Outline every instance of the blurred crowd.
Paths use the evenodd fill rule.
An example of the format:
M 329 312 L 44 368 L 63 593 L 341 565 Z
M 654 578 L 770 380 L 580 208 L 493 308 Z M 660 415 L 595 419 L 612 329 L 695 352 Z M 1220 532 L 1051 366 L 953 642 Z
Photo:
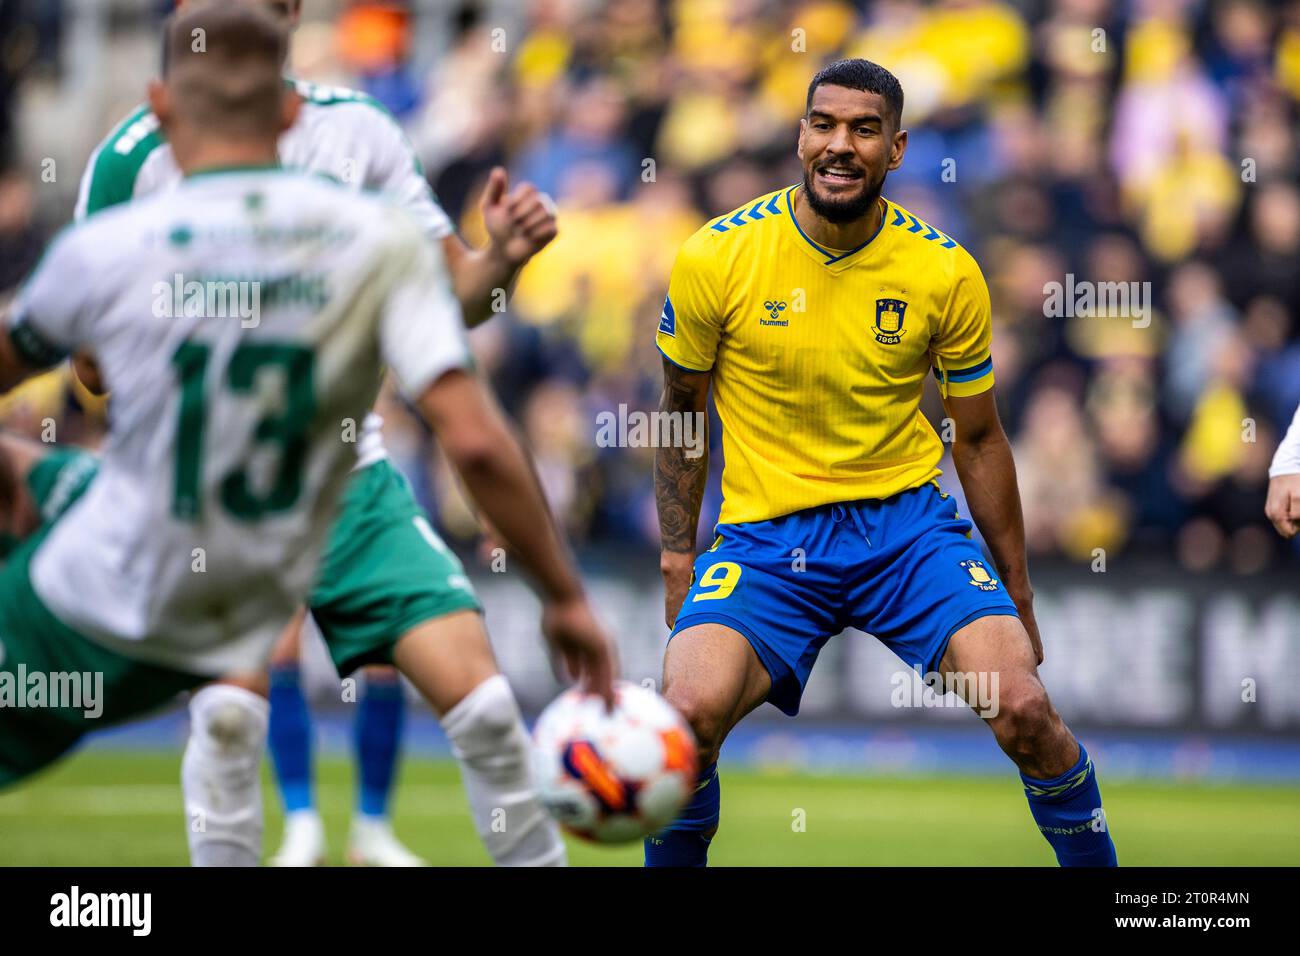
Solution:
M 1293 558 L 1262 519 L 1269 459 L 1300 398 L 1300 4 L 1245 0 L 1042 0 L 1038 2 L 781 0 L 541 0 L 515 5 L 465 3 L 439 19 L 442 50 L 431 65 L 415 56 L 428 4 L 413 3 L 338 3 L 296 52 L 295 71 L 309 78 L 361 87 L 380 99 L 404 123 L 440 200 L 472 243 L 483 239 L 476 194 L 497 163 L 556 197 L 562 234 L 522 274 L 509 310 L 472 335 L 482 365 L 531 444 L 549 497 L 579 546 L 649 552 L 658 546 L 649 449 L 598 447 L 599 414 L 657 407 L 661 367 L 653 336 L 676 249 L 703 222 L 802 177 L 794 147 L 808 81 L 821 65 L 840 56 L 867 56 L 897 73 L 907 96 L 908 155 L 885 194 L 953 236 L 977 257 L 991 289 L 995 327 L 994 360 L 1002 415 L 1015 447 L 1031 554 L 1087 562 L 1123 554 L 1175 559 L 1184 568 L 1247 574 Z M 391 450 L 451 539 L 473 547 L 477 526 L 422 428 L 391 394 L 384 401 Z M 0 174 L 0 294 L 22 278 L 47 231 L 32 213 L 30 170 L 18 171 Z M 101 411 L 61 380 L 0 405 L 0 424 L 36 432 L 51 413 L 90 442 Z M 1050 283 L 1125 283 L 1147 310 L 1087 305 L 1060 315 L 1046 305 Z M 36 64 L 52 50 L 48 22 L 35 27 L 24 53 Z M 717 514 L 717 436 L 702 534 Z M 0 76 L 0 101 L 12 100 L 12 75 Z M 943 410 L 932 393 L 925 408 L 936 422 Z

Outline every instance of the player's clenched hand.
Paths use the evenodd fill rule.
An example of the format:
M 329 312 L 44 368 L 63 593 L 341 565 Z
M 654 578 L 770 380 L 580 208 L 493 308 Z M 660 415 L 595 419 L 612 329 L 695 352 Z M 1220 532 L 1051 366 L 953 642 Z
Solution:
M 667 626 L 671 629 L 688 593 L 692 580 L 694 555 L 688 553 L 664 551 L 661 555 L 661 572 L 664 580 L 665 592 L 665 619 Z
M 1300 474 L 1274 476 L 1269 485 L 1265 508 L 1266 515 L 1283 538 L 1292 540 L 1300 531 Z
M 484 192 L 481 206 L 485 224 L 493 247 L 512 267 L 520 266 L 544 248 L 558 233 L 556 210 L 553 200 L 530 183 L 523 183 L 508 192 L 508 175 L 502 167 L 496 167 L 491 172 Z
M 597 621 L 585 597 L 581 596 L 561 601 L 549 601 L 544 606 L 542 624 L 543 631 L 551 646 L 567 668 L 570 677 L 576 680 L 586 692 L 600 695 L 612 709 L 614 701 L 613 683 L 617 668 L 613 644 Z

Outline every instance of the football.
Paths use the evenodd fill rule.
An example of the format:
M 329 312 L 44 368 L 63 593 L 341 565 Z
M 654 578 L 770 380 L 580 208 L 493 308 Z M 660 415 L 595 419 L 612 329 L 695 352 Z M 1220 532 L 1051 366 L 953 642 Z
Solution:
M 616 683 L 616 706 L 608 712 L 600 698 L 570 689 L 550 704 L 539 717 L 534 733 L 534 763 L 541 802 L 565 829 L 582 838 L 599 843 L 624 843 L 640 839 L 670 824 L 693 790 L 697 774 L 696 744 L 685 720 L 656 691 L 625 681 Z

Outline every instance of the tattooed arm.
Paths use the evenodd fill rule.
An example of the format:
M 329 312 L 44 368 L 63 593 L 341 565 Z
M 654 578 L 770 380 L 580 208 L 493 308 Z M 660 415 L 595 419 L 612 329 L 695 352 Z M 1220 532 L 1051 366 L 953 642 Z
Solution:
M 661 570 L 665 585 L 665 608 L 667 625 L 671 628 L 690 586 L 700 510 L 708 473 L 707 435 L 703 437 L 701 452 L 685 447 L 658 447 L 655 458 L 655 493 L 661 533 Z M 712 373 L 687 370 L 665 359 L 663 363 L 665 384 L 659 408 L 660 412 L 682 417 L 699 415 L 704 421 Z

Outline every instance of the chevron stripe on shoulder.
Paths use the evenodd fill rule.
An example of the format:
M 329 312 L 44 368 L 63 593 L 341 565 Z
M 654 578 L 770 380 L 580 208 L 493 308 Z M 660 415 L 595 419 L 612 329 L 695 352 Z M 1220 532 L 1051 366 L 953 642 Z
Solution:
M 889 225 L 906 231 L 928 241 L 938 241 L 940 247 L 945 249 L 957 247 L 957 243 L 950 237 L 939 231 L 932 226 L 897 206 L 891 204 L 891 215 Z
M 763 219 L 784 213 L 781 202 L 784 195 L 784 189 L 763 197 L 749 205 L 741 207 L 712 221 L 708 228 L 719 233 L 725 233 Z

